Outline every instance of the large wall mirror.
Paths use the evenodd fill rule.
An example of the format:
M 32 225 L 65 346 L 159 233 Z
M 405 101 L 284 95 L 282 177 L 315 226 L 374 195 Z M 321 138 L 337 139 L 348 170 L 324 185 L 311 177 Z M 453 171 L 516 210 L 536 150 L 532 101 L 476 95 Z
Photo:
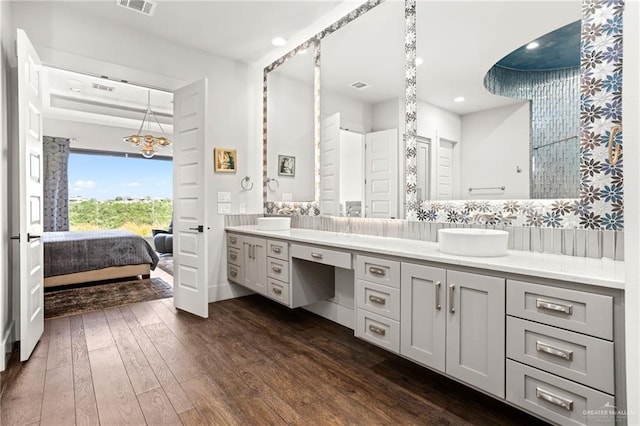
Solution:
M 538 199 L 577 198 L 580 190 L 579 149 L 580 112 L 579 95 L 581 2 L 490 2 L 486 1 L 434 2 L 418 1 L 416 6 L 417 104 L 417 199 L 423 200 L 496 199 Z
M 581 0 L 549 2 L 370 0 L 306 42 L 316 47 L 313 58 L 299 54 L 302 46 L 265 68 L 265 94 L 269 92 L 268 132 L 265 126 L 265 212 L 273 214 L 305 214 L 456 222 L 465 221 L 471 208 L 491 205 L 500 218 L 505 210 L 518 216 L 513 225 L 622 229 L 622 164 L 607 158 L 607 147 L 622 144 L 622 136 L 613 129 L 621 123 L 621 7 L 604 0 L 595 0 L 594 7 L 584 8 Z M 296 140 L 296 180 L 304 157 L 306 171 L 314 170 L 315 179 L 304 176 L 304 189 L 288 189 L 277 173 L 282 161 L 278 155 L 295 151 L 277 140 Z M 279 105 L 292 104 L 294 100 L 279 97 L 294 89 L 281 82 L 293 77 L 302 91 L 297 100 L 307 105 L 290 113 L 280 114 Z M 287 124 L 295 121 L 306 125 L 305 136 L 296 136 Z M 286 203 L 307 202 L 304 210 Z M 315 104 L 311 110 L 311 81 Z M 579 85 L 588 75 L 592 83 Z M 279 185 L 269 181 L 271 177 L 279 178 Z M 604 8 L 609 15 L 593 12 Z
M 313 47 L 299 50 L 296 55 L 268 73 L 267 78 L 268 95 L 267 102 L 267 133 L 268 147 L 266 163 L 267 173 L 267 194 L 266 201 L 275 202 L 310 201 L 315 199 L 314 82 L 314 54 Z
M 405 70 L 404 39 L 405 35 L 404 2 L 386 1 L 321 40 L 320 119 L 320 211 L 322 215 L 357 217 L 399 218 L 403 184 L 403 168 L 399 160 L 404 149 L 402 135 L 404 124 L 404 82 Z

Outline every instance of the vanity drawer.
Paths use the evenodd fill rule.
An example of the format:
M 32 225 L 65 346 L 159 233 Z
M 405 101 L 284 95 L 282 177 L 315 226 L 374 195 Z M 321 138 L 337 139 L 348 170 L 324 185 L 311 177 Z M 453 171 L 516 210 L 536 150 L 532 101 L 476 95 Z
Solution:
M 267 276 L 287 283 L 289 282 L 289 262 L 271 258 L 267 258 Z
M 399 321 L 400 319 L 400 290 L 398 289 L 369 282 L 358 279 L 356 282 L 356 307 Z
M 241 253 L 240 249 L 231 247 L 228 247 L 227 252 L 227 261 L 232 264 L 237 265 L 239 266 L 242 259 Z
M 399 322 L 361 309 L 357 309 L 356 314 L 356 321 L 355 336 L 396 353 L 399 353 L 400 335 L 400 331 Z
M 519 281 L 507 280 L 507 314 L 555 326 L 609 340 L 613 340 L 613 298 L 609 296 L 535 284 Z
M 396 288 L 400 288 L 400 262 L 366 256 L 358 255 L 356 261 L 356 278 Z
M 244 284 L 242 283 L 243 277 L 243 270 L 240 266 L 229 264 L 227 266 L 227 274 L 228 280 L 239 284 Z
M 241 238 L 239 235 L 235 234 L 228 233 L 227 236 L 227 246 L 239 249 L 241 248 Z
M 285 305 L 290 305 L 289 292 L 289 284 L 270 278 L 268 280 L 267 296 Z
M 510 402 L 560 425 L 615 425 L 615 415 L 605 414 L 614 408 L 614 398 L 609 395 L 524 365 L 508 359 L 506 364 L 507 390 L 506 399 Z
M 267 256 L 278 259 L 287 261 L 289 260 L 289 256 L 288 243 L 280 241 L 268 240 L 267 243 Z
M 292 244 L 290 248 L 292 258 L 297 258 L 314 262 L 333 266 L 347 269 L 351 269 L 351 253 L 338 251 L 329 249 L 323 247 Z
M 507 357 L 591 387 L 601 390 L 610 394 L 614 394 L 614 359 L 613 342 L 608 341 L 512 317 L 507 317 Z

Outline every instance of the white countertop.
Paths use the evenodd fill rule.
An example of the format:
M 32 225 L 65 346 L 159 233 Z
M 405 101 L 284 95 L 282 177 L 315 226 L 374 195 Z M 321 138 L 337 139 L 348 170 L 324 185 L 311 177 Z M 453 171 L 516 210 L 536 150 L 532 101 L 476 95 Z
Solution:
M 294 228 L 284 231 L 259 231 L 256 226 L 231 226 L 224 228 L 228 231 L 302 243 L 327 246 L 334 248 L 358 251 L 435 262 L 450 265 L 456 265 L 531 276 L 599 286 L 624 290 L 625 282 L 625 271 L 624 262 L 607 259 L 599 259 L 509 250 L 507 256 L 495 257 L 470 257 L 450 255 L 440 252 L 437 243 L 415 240 L 341 233 Z

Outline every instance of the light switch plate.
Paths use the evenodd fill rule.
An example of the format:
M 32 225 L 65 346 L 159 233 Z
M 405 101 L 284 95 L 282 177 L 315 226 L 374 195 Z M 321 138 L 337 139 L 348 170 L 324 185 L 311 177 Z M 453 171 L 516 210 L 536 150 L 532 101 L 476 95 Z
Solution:
M 239 208 L 239 212 L 242 213 L 246 213 L 246 204 L 244 203 L 240 203 Z
M 230 214 L 231 212 L 231 203 L 218 203 L 218 214 Z
M 217 195 L 217 201 L 220 202 L 229 203 L 231 200 L 231 193 L 229 192 L 218 192 Z

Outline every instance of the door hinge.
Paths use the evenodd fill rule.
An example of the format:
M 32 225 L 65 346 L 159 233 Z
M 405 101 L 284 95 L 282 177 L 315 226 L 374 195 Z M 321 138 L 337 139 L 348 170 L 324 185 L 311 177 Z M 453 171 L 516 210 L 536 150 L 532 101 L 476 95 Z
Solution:
M 20 241 L 20 234 L 19 234 L 15 236 L 11 236 L 10 239 L 12 240 L 16 240 Z

